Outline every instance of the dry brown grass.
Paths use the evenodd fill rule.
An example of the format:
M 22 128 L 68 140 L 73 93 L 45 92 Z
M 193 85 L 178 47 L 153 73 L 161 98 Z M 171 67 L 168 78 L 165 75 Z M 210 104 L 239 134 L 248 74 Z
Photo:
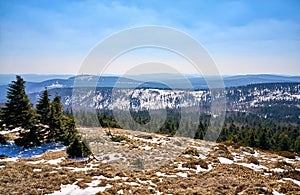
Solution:
M 253 157 L 255 156 L 250 156 L 248 159 L 248 163 L 250 163 L 258 165 L 260 164 L 257 158 Z
M 189 162 L 183 164 L 182 166 L 186 168 L 190 168 L 195 169 L 197 168 L 196 165 L 199 165 L 201 168 L 208 169 L 208 164 L 205 160 L 201 159 L 192 159 L 194 160 L 190 160 Z
M 183 153 L 183 154 L 195 156 L 199 156 L 199 152 L 196 148 L 190 147 L 186 149 Z

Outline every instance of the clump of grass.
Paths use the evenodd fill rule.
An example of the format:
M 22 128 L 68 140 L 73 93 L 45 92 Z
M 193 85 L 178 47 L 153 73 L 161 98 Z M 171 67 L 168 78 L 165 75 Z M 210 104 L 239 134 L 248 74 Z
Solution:
M 250 163 L 254 164 L 259 165 L 259 163 L 258 159 L 253 156 L 252 156 L 248 158 L 248 163 Z
M 217 156 L 227 158 L 231 160 L 232 160 L 234 159 L 231 153 L 225 145 L 220 144 L 216 147 L 218 148 L 215 148 L 215 152 Z
M 190 168 L 194 169 L 198 168 L 195 166 L 199 165 L 201 168 L 208 169 L 208 164 L 205 160 L 201 159 L 194 159 L 182 165 L 184 168 Z
M 283 168 L 281 169 L 293 168 L 293 165 L 285 161 L 277 161 L 275 165 L 275 168 Z
M 127 141 L 127 138 L 125 136 L 119 135 L 114 135 L 109 129 L 106 133 L 107 136 L 110 136 L 110 140 L 113 142 L 118 142 Z
M 137 137 L 145 139 L 152 139 L 154 138 L 150 135 L 138 135 Z
M 295 159 L 296 155 L 294 153 L 287 151 L 282 151 L 278 152 L 278 155 L 291 159 Z
M 195 148 L 190 147 L 186 149 L 183 153 L 183 154 L 195 156 L 199 156 L 199 151 Z

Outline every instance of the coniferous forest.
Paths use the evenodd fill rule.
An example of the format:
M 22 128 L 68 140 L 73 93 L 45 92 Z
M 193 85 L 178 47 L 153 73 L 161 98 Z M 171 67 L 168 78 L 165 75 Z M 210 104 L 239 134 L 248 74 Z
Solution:
M 138 130 L 154 132 L 147 127 L 147 123 L 151 120 L 151 128 L 154 128 L 156 133 L 168 134 L 172 136 L 177 133 L 181 122 L 187 134 L 193 133 L 192 137 L 196 139 L 203 139 L 209 125 L 211 116 L 206 113 L 202 113 L 198 119 L 196 114 L 189 113 L 189 117 L 181 121 L 182 118 L 180 109 L 166 109 L 166 118 L 163 122 L 159 117 L 155 117 L 157 121 L 153 121 L 147 111 L 129 111 L 134 122 L 120 111 L 119 118 L 122 122 L 121 126 L 115 118 L 111 110 L 97 110 L 97 118 L 93 117 L 89 110 L 82 110 L 72 113 L 64 113 L 60 96 L 56 95 L 51 102 L 47 88 L 45 89 L 34 108 L 25 92 L 24 80 L 18 75 L 8 89 L 6 105 L 1 109 L 1 123 L 2 129 L 13 129 L 17 127 L 21 127 L 20 137 L 15 140 L 16 145 L 27 147 L 31 147 L 38 146 L 43 143 L 52 142 L 60 142 L 67 146 L 67 153 L 72 157 L 79 157 L 88 156 L 90 152 L 81 139 L 75 126 L 74 116 L 79 124 L 83 126 L 98 126 L 114 128 L 135 129 L 137 128 L 136 124 L 141 124 L 145 129 Z M 217 141 L 260 148 L 265 150 L 282 151 L 286 151 L 300 153 L 300 121 L 299 117 L 291 117 L 284 119 L 282 113 L 289 113 L 290 116 L 296 116 L 299 108 L 290 108 L 280 104 L 269 108 L 261 108 L 247 112 L 227 111 L 223 127 Z M 0 143 L 4 144 L 6 141 L 4 136 L 0 135 Z M 272 117 L 264 117 L 268 115 Z
M 25 92 L 25 81 L 20 76 L 16 76 L 16 81 L 13 81 L 9 86 L 7 94 L 7 101 L 1 111 L 0 119 L 2 131 L 3 129 L 9 130 L 17 128 L 20 128 L 19 137 L 14 140 L 16 145 L 26 148 L 40 146 L 42 143 L 57 142 L 61 143 L 67 147 L 67 152 L 70 157 L 85 157 L 92 154 L 82 141 L 75 126 L 75 122 L 72 116 L 64 114 L 60 96 L 55 96 L 51 103 L 47 89 L 45 89 L 36 106 L 36 108 L 34 108 Z M 0 135 L 0 144 L 6 144 L 6 138 L 2 135 Z

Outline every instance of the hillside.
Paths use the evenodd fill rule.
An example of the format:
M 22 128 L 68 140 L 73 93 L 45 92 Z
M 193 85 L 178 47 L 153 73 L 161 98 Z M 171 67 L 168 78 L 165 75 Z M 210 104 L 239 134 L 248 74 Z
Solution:
M 236 145 L 227 145 L 176 137 L 116 129 L 101 129 L 83 128 L 79 130 L 92 136 L 91 131 L 103 136 L 98 138 L 104 142 L 100 144 L 102 149 L 93 160 L 69 160 L 63 150 L 47 152 L 43 154 L 29 158 L 1 157 L 0 164 L 1 175 L 0 180 L 0 194 L 7 194 L 15 193 L 19 194 L 24 192 L 32 194 L 150 194 L 265 194 L 297 194 L 300 190 L 300 157 L 296 156 L 295 159 L 287 158 L 268 151 Z M 127 139 L 120 142 L 113 142 L 105 132 L 109 131 L 116 136 L 121 136 Z M 89 143 L 92 149 L 97 148 L 96 139 Z M 0 153 L 4 151 L 4 146 L 0 146 Z M 169 148 L 166 154 L 164 148 Z M 165 154 L 167 158 L 160 158 Z

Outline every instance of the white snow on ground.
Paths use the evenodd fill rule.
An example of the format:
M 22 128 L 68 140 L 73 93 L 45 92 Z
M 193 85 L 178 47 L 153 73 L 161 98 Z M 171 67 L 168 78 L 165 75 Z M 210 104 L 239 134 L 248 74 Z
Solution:
M 262 165 L 258 165 L 251 163 L 250 164 L 246 163 L 237 163 L 237 164 L 251 169 L 255 171 L 261 171 L 261 169 L 269 170 L 268 169 L 268 168 Z
M 148 151 L 146 150 L 151 150 L 152 148 L 152 147 L 147 145 L 145 146 L 139 146 L 139 149 L 142 149 Z
M 278 172 L 283 172 L 287 170 L 280 168 L 273 168 L 275 169 L 270 169 L 270 171 L 276 172 L 280 173 Z
M 167 175 L 166 173 L 156 172 L 156 175 L 159 177 L 178 177 L 175 175 Z
M 140 184 L 135 182 L 125 182 L 125 184 L 132 186 L 140 186 Z
M 17 162 L 18 160 L 18 158 L 3 158 L 5 159 L 0 159 L 0 162 Z
M 208 165 L 208 169 L 205 169 L 200 166 L 201 165 L 196 165 L 197 170 L 196 171 L 197 174 L 200 172 L 208 171 L 207 172 L 212 170 L 213 166 L 212 168 L 212 165 Z
M 97 168 L 87 167 L 82 168 L 72 167 L 66 167 L 64 168 L 70 169 L 74 172 L 79 172 L 83 171 L 84 173 L 84 171 L 93 170 L 97 170 Z
M 178 176 L 187 178 L 188 177 L 187 173 L 179 172 L 175 174 Z
M 45 162 L 45 160 L 43 158 L 42 160 L 34 161 L 27 161 L 28 164 L 40 164 Z
M 40 145 L 42 146 L 31 148 L 25 149 L 22 147 L 16 146 L 14 142 L 12 141 L 8 142 L 7 141 L 7 145 L 1 145 L 0 143 L 0 155 L 4 155 L 12 158 L 9 159 L 17 158 L 26 158 L 37 157 L 41 155 L 45 152 L 52 151 L 61 151 L 67 149 L 61 144 L 53 142 Z M 7 161 L 8 159 L 1 159 Z
M 300 181 L 294 179 L 288 178 L 284 178 L 281 180 L 290 181 L 291 181 L 299 186 L 300 186 Z
M 150 180 L 142 180 L 138 178 L 137 177 L 137 181 L 142 184 L 149 184 L 151 186 L 157 187 L 157 185 Z
M 56 191 L 50 195 L 64 195 L 68 194 L 73 195 L 93 195 L 97 193 L 98 192 L 102 192 L 106 190 L 104 189 L 110 188 L 113 186 L 109 184 L 104 187 L 88 187 L 84 189 L 82 189 L 78 186 L 75 184 L 70 184 L 66 185 L 61 185 L 61 189 L 60 191 Z
M 123 157 L 122 154 L 118 153 L 109 153 L 111 154 L 106 154 L 102 156 L 99 157 L 103 159 L 102 162 L 105 163 L 116 160 L 124 159 L 124 155 Z
M 98 176 L 93 176 L 93 179 L 99 180 L 103 179 L 104 180 L 114 181 L 115 180 L 121 180 L 121 179 L 125 181 L 125 180 L 129 179 L 126 177 L 122 177 L 122 178 L 118 176 L 117 176 L 113 178 L 109 178 L 102 175 Z
M 9 134 L 12 133 L 21 131 L 23 129 L 21 127 L 17 127 L 17 128 L 10 130 L 7 131 L 5 130 L 0 131 L 0 134 L 3 135 Z
M 48 160 L 46 163 L 53 165 L 55 165 L 61 163 L 65 158 L 66 157 L 62 157 L 57 159 L 52 160 Z
M 274 190 L 272 193 L 274 195 L 286 195 L 281 193 L 280 193 Z
M 219 160 L 221 164 L 233 164 L 233 161 L 227 158 L 222 157 L 218 157 Z

